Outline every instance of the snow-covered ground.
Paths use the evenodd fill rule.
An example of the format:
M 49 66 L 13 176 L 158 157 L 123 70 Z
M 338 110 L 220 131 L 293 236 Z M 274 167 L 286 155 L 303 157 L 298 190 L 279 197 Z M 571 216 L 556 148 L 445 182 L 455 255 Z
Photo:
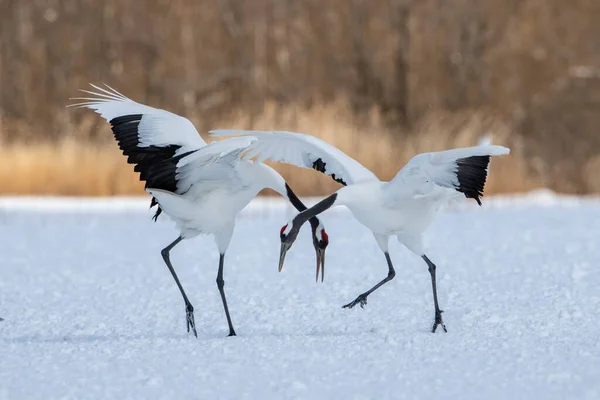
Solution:
M 390 252 L 398 273 L 395 279 L 370 296 L 365 310 L 340 308 L 387 274 L 385 261 L 370 233 L 344 211 L 326 213 L 324 219 L 331 241 L 327 254 L 325 283 L 314 283 L 314 253 L 306 227 L 288 256 L 283 273 L 277 273 L 279 228 L 294 214 L 288 207 L 271 200 L 258 200 L 242 213 L 226 258 L 225 288 L 238 337 L 226 338 L 227 326 L 215 281 L 218 255 L 211 237 L 201 237 L 182 243 L 171 252 L 173 262 L 196 310 L 199 339 L 185 332 L 184 304 L 159 252 L 178 235 L 168 219 L 151 222 L 147 199 L 87 200 L 0 198 L 0 329 L 0 399 L 424 399 L 600 399 L 600 200 L 559 197 L 544 192 L 524 197 L 486 198 L 481 209 L 472 202 L 458 204 L 442 212 L 427 234 L 428 255 L 438 266 L 438 287 L 448 333 L 429 334 L 433 313 L 429 275 L 424 262 L 393 241 Z

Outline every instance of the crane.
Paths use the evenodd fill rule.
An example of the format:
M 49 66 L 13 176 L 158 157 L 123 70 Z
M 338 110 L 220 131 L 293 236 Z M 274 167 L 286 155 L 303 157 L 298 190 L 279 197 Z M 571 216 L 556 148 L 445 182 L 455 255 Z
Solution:
M 264 188 L 270 188 L 288 199 L 299 212 L 307 209 L 282 177 L 273 169 L 265 164 L 244 160 L 239 156 L 256 138 L 235 138 L 207 144 L 201 137 L 190 120 L 167 111 L 135 102 L 108 86 L 104 88 L 91 84 L 96 91 L 80 90 L 91 97 L 72 98 L 80 102 L 69 106 L 92 109 L 109 123 L 117 143 L 130 164 L 135 164 L 134 171 L 139 172 L 147 192 L 152 196 L 151 207 L 158 206 L 154 220 L 163 212 L 175 222 L 179 232 L 178 237 L 161 251 L 162 257 L 176 283 L 185 303 L 187 330 L 197 336 L 193 307 L 180 281 L 170 260 L 170 251 L 183 240 L 192 238 L 200 234 L 213 234 L 220 255 L 216 282 L 222 301 L 229 329 L 229 336 L 236 336 L 224 291 L 223 267 L 225 255 L 233 233 L 236 215 Z M 322 223 L 316 217 L 310 219 L 313 243 L 317 257 L 317 277 L 320 269 L 323 280 L 325 261 L 325 250 L 328 244 L 328 236 Z
M 388 182 L 381 181 L 368 169 L 335 147 L 315 137 L 292 132 L 229 130 L 211 130 L 212 135 L 217 137 L 230 136 L 256 138 L 248 147 L 243 157 L 260 161 L 268 160 L 284 162 L 305 168 L 312 168 L 330 176 L 344 186 L 312 207 L 297 214 L 292 220 L 282 227 L 280 235 L 281 243 L 279 271 L 283 268 L 285 256 L 297 237 L 300 228 L 308 219 L 313 218 L 331 207 L 345 205 L 360 223 L 371 230 L 379 247 L 384 254 L 388 269 L 386 277 L 342 308 L 351 309 L 359 304 L 363 309 L 370 294 L 395 277 L 395 271 L 388 250 L 389 239 L 393 235 L 406 247 L 424 260 L 430 273 L 434 306 L 434 322 L 430 332 L 434 333 L 439 325 L 447 332 L 438 302 L 436 276 L 436 266 L 424 252 L 423 235 L 433 220 L 438 209 L 449 200 L 457 196 L 472 198 L 480 205 L 487 176 L 487 171 L 491 156 L 508 154 L 510 149 L 500 146 L 484 145 L 416 155 Z

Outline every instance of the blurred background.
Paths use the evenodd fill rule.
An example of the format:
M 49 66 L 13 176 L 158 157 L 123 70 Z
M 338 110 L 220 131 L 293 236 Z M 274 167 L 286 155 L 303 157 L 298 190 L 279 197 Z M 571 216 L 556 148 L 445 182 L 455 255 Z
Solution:
M 384 179 L 389 179 L 416 153 L 472 145 L 488 140 L 511 147 L 511 156 L 493 160 L 487 193 L 520 192 L 542 187 L 565 193 L 586 194 L 600 191 L 600 0 L 147 0 L 0 0 L 0 194 L 118 195 L 143 193 L 143 186 L 115 144 L 108 124 L 90 110 L 65 108 L 90 83 L 106 83 L 133 100 L 189 117 L 203 136 L 208 129 L 231 128 L 298 131 L 318 136 L 347 152 Z M 275 164 L 300 195 L 323 195 L 335 189 L 337 184 L 315 172 Z

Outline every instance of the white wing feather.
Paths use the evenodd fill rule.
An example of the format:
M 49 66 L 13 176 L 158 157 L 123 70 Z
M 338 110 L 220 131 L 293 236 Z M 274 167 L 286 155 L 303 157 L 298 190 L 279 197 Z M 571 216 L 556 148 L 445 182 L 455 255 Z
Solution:
M 202 147 L 207 144 L 201 137 L 192 123 L 188 119 L 162 109 L 155 108 L 135 102 L 106 85 L 107 89 L 90 84 L 99 92 L 80 90 L 92 96 L 75 98 L 70 100 L 82 100 L 83 102 L 70 105 L 70 107 L 87 108 L 92 109 L 109 122 L 115 118 L 128 115 L 143 114 L 138 129 L 140 147 L 177 145 L 181 146 L 177 154 Z
M 177 193 L 182 194 L 188 192 L 192 186 L 197 185 L 203 192 L 212 190 L 216 188 L 227 188 L 234 191 L 243 187 L 247 184 L 241 177 L 237 166 L 241 160 L 240 154 L 247 149 L 257 139 L 252 137 L 240 137 L 212 143 L 181 159 L 177 164 L 176 176 L 177 182 Z
M 423 153 L 412 158 L 397 174 L 389 184 L 397 194 L 401 193 L 410 196 L 427 194 L 433 190 L 435 185 L 446 188 L 456 189 L 460 185 L 457 174 L 458 168 L 457 162 L 462 159 L 474 156 L 493 156 L 509 154 L 510 150 L 502 146 L 490 145 L 456 149 L 439 152 Z
M 305 168 L 314 168 L 314 164 L 320 159 L 325 165 L 323 173 L 334 176 L 336 180 L 341 179 L 344 183 L 349 185 L 361 182 L 379 180 L 372 172 L 338 149 L 313 136 L 299 133 L 283 131 L 261 131 L 220 129 L 209 131 L 214 137 L 235 136 L 252 136 L 258 139 L 247 148 L 243 159 L 255 159 L 258 163 L 267 160 L 286 163 Z

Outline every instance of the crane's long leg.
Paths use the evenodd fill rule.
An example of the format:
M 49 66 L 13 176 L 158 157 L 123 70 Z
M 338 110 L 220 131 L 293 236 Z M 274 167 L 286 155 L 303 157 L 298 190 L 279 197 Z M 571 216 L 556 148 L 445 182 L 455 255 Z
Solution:
M 435 312 L 435 316 L 434 323 L 432 329 L 432 333 L 435 333 L 438 325 L 441 325 L 444 331 L 447 332 L 446 326 L 443 322 L 442 317 L 443 310 L 440 310 L 438 302 L 436 283 L 436 266 L 429 259 L 426 255 L 423 255 L 422 258 L 427 263 L 429 272 L 431 277 L 432 286 L 434 303 Z
M 172 265 L 170 261 L 170 252 L 178 243 L 182 241 L 182 237 L 179 237 L 160 252 L 165 263 L 169 269 L 181 293 L 185 303 L 186 308 L 186 312 L 187 330 L 189 332 L 191 328 L 196 338 L 197 337 L 197 333 L 195 325 L 194 314 L 194 309 L 192 305 L 188 299 L 186 294 Z
M 216 281 L 222 300 L 227 320 L 229 329 L 229 336 L 236 336 L 232 323 L 229 311 L 225 294 L 224 289 L 223 270 L 224 258 L 224 254 L 220 254 L 218 273 Z
M 384 252 L 387 262 L 389 270 L 387 277 L 382 280 L 369 290 L 365 292 L 360 295 L 353 301 L 343 306 L 343 308 L 347 308 L 351 309 L 359 303 L 362 309 L 367 303 L 367 298 L 369 294 L 370 294 L 381 286 L 395 277 L 395 271 L 388 252 Z

